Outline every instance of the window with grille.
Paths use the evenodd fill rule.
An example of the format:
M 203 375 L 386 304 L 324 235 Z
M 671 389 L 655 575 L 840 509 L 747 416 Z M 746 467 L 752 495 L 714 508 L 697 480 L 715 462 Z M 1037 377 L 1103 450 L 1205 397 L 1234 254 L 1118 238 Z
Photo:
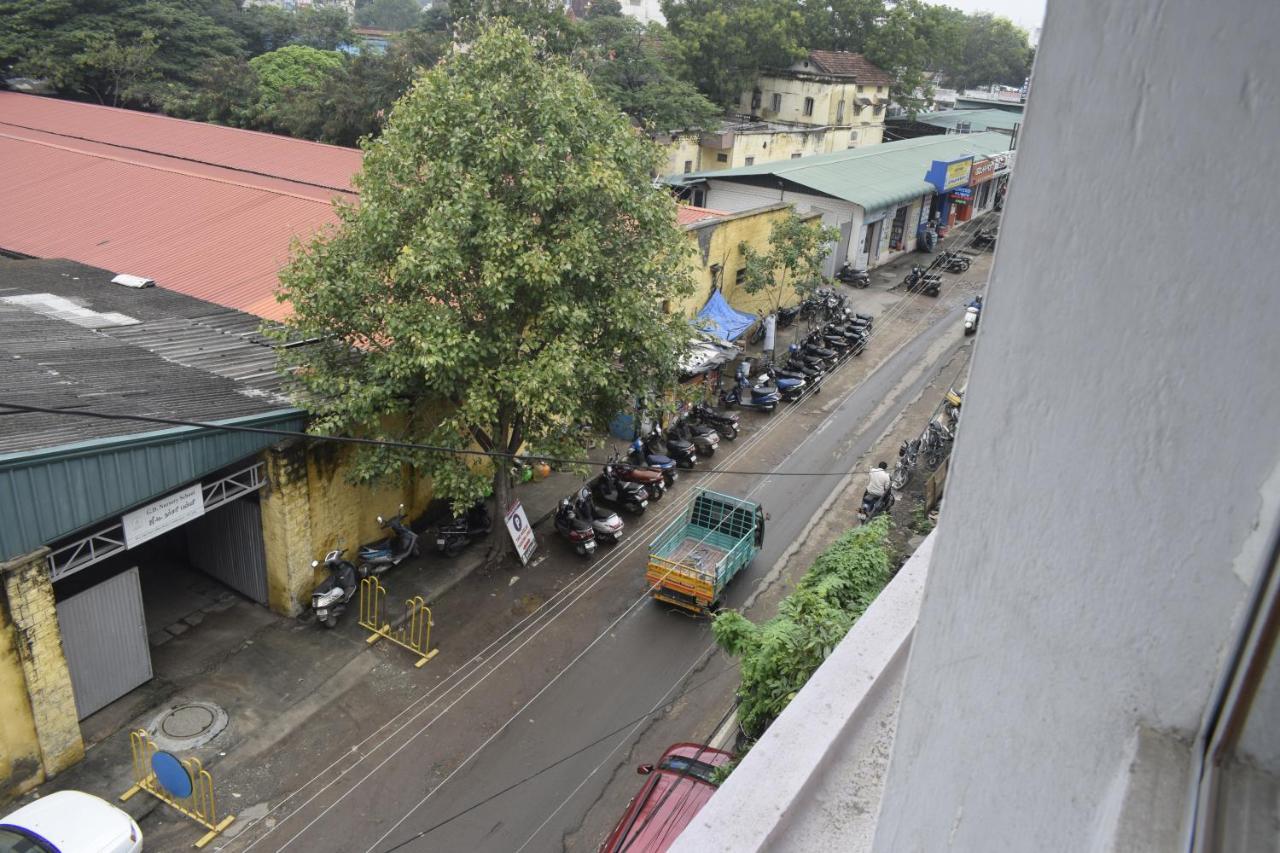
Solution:
M 845 103 L 843 99 L 838 102 L 837 108 L 836 123 L 839 124 L 843 123 L 844 117 Z
M 776 113 L 781 111 L 782 97 L 780 93 L 773 93 L 771 101 L 771 110 Z
M 814 99 L 810 97 L 806 97 L 804 100 L 804 116 L 812 116 L 814 109 Z
M 728 155 L 725 153 L 718 153 L 716 156 L 717 162 L 722 162 L 720 163 L 728 162 Z
M 745 165 L 750 166 L 754 164 L 755 157 L 751 156 L 745 157 Z
M 693 167 L 693 160 L 685 160 L 684 163 L 684 168 L 683 170 L 686 174 L 691 172 Z
M 751 99 L 751 108 L 753 111 L 760 108 L 762 100 L 762 92 L 758 89 L 753 91 Z

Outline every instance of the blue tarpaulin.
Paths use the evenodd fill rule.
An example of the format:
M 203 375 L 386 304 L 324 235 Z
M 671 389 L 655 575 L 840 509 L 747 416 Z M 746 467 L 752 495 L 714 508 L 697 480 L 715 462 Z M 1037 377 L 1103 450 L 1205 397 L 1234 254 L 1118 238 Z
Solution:
M 731 307 L 724 298 L 718 289 L 708 300 L 697 316 L 700 325 L 711 333 L 725 340 L 732 341 L 743 335 L 758 319 L 755 315 L 742 312 Z

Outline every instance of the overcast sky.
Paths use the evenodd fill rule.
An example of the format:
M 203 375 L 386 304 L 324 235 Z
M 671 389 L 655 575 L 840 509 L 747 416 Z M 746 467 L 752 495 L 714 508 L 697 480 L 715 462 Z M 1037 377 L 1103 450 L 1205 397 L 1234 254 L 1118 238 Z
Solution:
M 1008 18 L 1021 27 L 1029 32 L 1035 27 L 1041 26 L 1044 14 L 1046 0 L 936 0 L 941 4 L 955 7 L 970 13 L 985 11 Z

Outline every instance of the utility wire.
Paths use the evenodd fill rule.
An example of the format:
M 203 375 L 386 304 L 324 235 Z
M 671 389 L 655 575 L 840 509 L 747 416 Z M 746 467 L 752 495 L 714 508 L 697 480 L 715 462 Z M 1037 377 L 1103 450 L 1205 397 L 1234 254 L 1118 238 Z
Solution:
M 623 724 L 611 731 L 544 766 L 536 771 L 409 837 L 403 841 L 385 849 L 380 853 L 393 853 L 398 850 L 497 798 L 551 770 L 569 760 L 631 727 L 646 720 L 653 715 L 669 708 L 682 698 L 706 686 L 724 674 L 730 671 L 733 667 L 724 667 L 705 679 L 689 687 L 675 696 L 653 707 L 639 716 Z
M 538 460 L 564 465 L 595 466 L 603 463 L 599 460 L 585 458 L 571 459 L 534 454 L 452 448 L 444 446 L 419 443 L 345 436 L 318 435 L 302 432 L 262 427 L 252 427 L 178 418 L 102 412 L 86 409 L 59 409 L 0 401 L 0 407 L 19 413 L 36 413 L 108 420 L 138 422 L 258 434 L 338 443 L 422 451 L 450 455 L 485 457 L 506 460 Z M 798 472 L 712 468 L 700 468 L 699 472 L 724 474 L 821 477 L 844 476 L 851 472 L 842 471 Z

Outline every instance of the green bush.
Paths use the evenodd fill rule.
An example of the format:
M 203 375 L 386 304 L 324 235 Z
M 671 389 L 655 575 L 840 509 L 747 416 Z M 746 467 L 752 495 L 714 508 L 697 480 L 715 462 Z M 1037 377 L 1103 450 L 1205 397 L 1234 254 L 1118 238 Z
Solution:
M 844 534 L 815 560 L 794 591 L 783 600 L 775 617 L 759 626 L 735 611 L 721 612 L 711 625 L 718 644 L 741 661 L 738 715 L 745 734 L 756 739 L 788 704 L 812 674 L 837 645 L 891 577 L 892 568 L 887 539 L 890 521 L 887 514 Z

